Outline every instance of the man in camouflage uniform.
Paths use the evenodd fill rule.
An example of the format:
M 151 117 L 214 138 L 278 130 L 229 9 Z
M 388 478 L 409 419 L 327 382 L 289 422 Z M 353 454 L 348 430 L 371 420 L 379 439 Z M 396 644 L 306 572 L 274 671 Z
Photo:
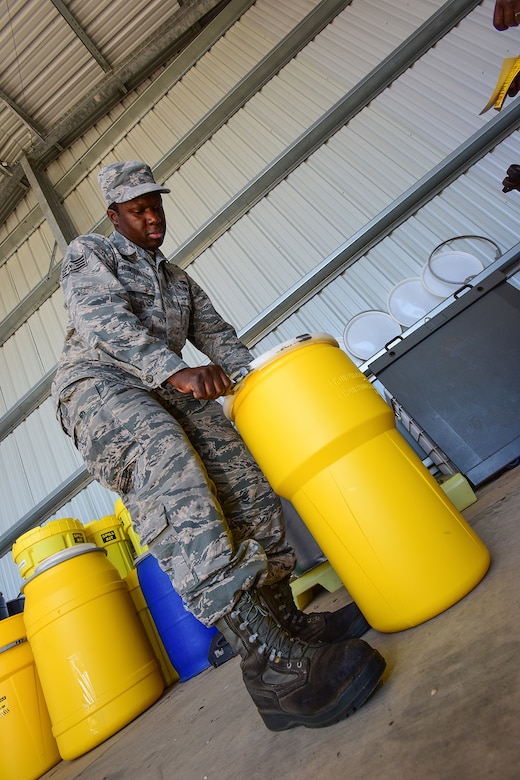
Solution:
M 67 337 L 52 388 L 60 422 L 80 452 L 90 473 L 103 485 L 120 495 L 131 515 L 142 544 L 148 544 L 190 610 L 202 623 L 218 626 L 242 657 L 243 678 L 269 729 L 287 728 L 298 724 L 322 726 L 344 717 L 367 698 L 382 674 L 384 663 L 378 653 L 359 638 L 369 626 L 354 603 L 336 612 L 308 616 L 298 611 L 290 599 L 289 578 L 295 563 L 294 554 L 285 537 L 281 504 L 216 399 L 230 390 L 232 376 L 250 363 L 252 355 L 237 337 L 235 330 L 217 313 L 201 287 L 159 251 L 167 228 L 160 194 L 170 191 L 156 183 L 149 167 L 141 162 L 128 161 L 105 166 L 97 177 L 115 230 L 108 238 L 94 234 L 79 237 L 71 243 L 63 261 L 61 281 L 68 313 Z M 274 663 L 279 674 L 280 658 L 295 660 L 299 671 L 296 683 L 292 675 L 267 683 L 265 665 Z M 181 352 L 187 339 L 213 362 L 193 368 L 182 361 Z M 317 669 L 327 660 L 335 671 L 333 677 Z M 290 696 L 282 706 L 280 692 L 285 685 Z

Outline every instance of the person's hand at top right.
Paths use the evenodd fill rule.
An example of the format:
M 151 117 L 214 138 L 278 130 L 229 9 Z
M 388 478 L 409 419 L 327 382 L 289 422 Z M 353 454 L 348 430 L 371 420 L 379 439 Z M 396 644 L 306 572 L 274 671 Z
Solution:
M 516 164 L 511 164 L 508 168 L 504 179 L 502 183 L 504 192 L 509 192 L 513 190 L 520 190 L 520 165 Z
M 495 0 L 495 4 L 493 18 L 493 24 L 498 31 L 503 31 L 511 27 L 517 27 L 520 23 L 520 0 Z

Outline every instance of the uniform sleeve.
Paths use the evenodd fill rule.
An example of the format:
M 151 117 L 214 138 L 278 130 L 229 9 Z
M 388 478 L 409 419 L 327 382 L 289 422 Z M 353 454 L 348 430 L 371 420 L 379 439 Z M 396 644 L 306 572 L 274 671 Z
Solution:
M 187 367 L 186 363 L 172 351 L 159 339 L 152 336 L 132 311 L 127 293 L 115 274 L 110 250 L 99 244 L 94 238 L 82 236 L 74 240 L 70 245 L 63 261 L 61 283 L 68 312 L 70 326 L 89 348 L 97 352 L 101 362 L 110 363 L 137 377 L 147 386 L 151 388 L 159 386 L 178 370 Z
M 190 322 L 190 329 L 188 337 L 195 347 L 208 356 L 213 363 L 220 365 L 229 376 L 250 363 L 253 356 L 244 344 L 239 339 L 235 330 L 215 309 L 210 299 L 203 289 L 192 279 L 192 278 L 187 275 L 190 286 L 192 301 L 192 312 Z

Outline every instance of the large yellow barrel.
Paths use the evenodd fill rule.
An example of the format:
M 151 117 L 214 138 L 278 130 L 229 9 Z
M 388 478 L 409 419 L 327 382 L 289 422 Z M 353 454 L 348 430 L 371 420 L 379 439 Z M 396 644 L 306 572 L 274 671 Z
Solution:
M 331 564 L 373 627 L 386 632 L 407 629 L 435 616 L 465 596 L 483 577 L 491 563 L 488 551 L 396 428 L 392 410 L 331 336 L 324 334 L 305 334 L 254 360 L 250 372 L 236 385 L 234 394 L 226 397 L 224 407 L 277 493 L 291 501 Z
M 51 722 L 38 675 L 36 671 L 32 651 L 26 637 L 26 632 L 22 612 L 0 621 L 0 763 L 2 780 L 35 780 L 61 760 L 56 741 L 52 733 Z
M 104 549 L 87 543 L 57 553 L 37 566 L 35 574 L 24 583 L 25 603 L 24 620 L 51 720 L 53 732 L 62 758 L 73 759 L 83 754 L 117 732 L 158 699 L 165 686 L 150 644 L 133 606 L 128 590 L 115 568 L 108 560 Z

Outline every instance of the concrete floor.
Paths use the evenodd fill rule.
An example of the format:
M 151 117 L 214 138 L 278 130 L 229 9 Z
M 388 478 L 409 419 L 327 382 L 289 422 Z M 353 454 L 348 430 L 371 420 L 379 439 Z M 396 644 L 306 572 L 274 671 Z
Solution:
M 480 584 L 461 601 L 437 617 L 413 629 L 388 635 L 372 630 L 364 637 L 384 655 L 388 664 L 383 683 L 360 711 L 341 723 L 319 730 L 300 728 L 278 733 L 267 731 L 243 685 L 237 657 L 169 689 L 153 707 L 107 741 L 75 761 L 63 761 L 44 775 L 45 780 L 206 780 L 336 779 L 369 780 L 475 780 L 492 778 L 506 780 L 520 777 L 520 610 L 518 564 L 520 557 L 520 466 L 477 491 L 479 501 L 463 513 L 492 554 L 492 567 Z M 343 587 L 331 595 L 322 589 L 306 610 L 321 608 L 335 609 L 347 601 L 348 595 Z

